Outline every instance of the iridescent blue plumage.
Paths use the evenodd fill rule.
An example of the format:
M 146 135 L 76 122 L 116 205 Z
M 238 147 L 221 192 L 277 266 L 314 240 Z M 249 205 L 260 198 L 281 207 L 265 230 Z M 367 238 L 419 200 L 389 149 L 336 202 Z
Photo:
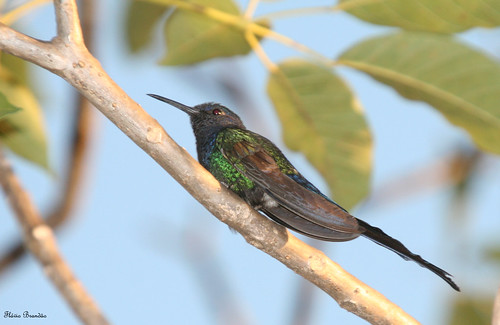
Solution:
M 170 104 L 189 114 L 197 145 L 198 158 L 201 164 L 223 184 L 237 194 L 256 209 L 262 212 L 278 223 L 307 236 L 326 241 L 345 241 L 353 239 L 361 235 L 393 251 L 406 260 L 412 260 L 435 273 L 456 290 L 460 290 L 448 273 L 408 250 L 401 242 L 385 234 L 382 230 L 352 216 L 344 209 L 326 196 L 298 172 L 283 154 L 271 141 L 260 135 L 246 129 L 238 116 L 226 107 L 213 103 L 208 103 L 190 107 L 157 95 L 149 95 L 155 98 Z

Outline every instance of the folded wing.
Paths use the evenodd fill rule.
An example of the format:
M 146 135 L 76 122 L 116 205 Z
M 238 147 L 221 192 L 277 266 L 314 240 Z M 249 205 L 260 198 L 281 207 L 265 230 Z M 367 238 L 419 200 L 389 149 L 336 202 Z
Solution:
M 357 237 L 361 232 L 356 219 L 340 207 L 318 194 L 304 187 L 282 172 L 275 160 L 262 146 L 242 140 L 231 146 L 222 149 L 223 154 L 243 175 L 262 187 L 272 201 L 262 206 L 261 210 L 278 222 L 292 229 L 315 238 L 331 241 L 346 241 Z

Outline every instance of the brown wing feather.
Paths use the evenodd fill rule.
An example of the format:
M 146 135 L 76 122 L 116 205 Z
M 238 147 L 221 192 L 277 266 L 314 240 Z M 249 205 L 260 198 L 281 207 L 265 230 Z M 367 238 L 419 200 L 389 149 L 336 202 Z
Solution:
M 312 223 L 338 232 L 354 234 L 353 238 L 362 232 L 355 218 L 345 211 L 320 195 L 309 190 L 296 182 L 282 172 L 274 159 L 265 151 L 260 146 L 243 141 L 241 141 L 232 146 L 232 153 L 222 151 L 225 156 L 238 157 L 238 163 L 241 163 L 243 168 L 238 168 L 237 164 L 233 164 L 240 172 L 263 188 L 281 206 L 298 216 L 303 218 Z M 282 222 L 286 223 L 286 219 Z

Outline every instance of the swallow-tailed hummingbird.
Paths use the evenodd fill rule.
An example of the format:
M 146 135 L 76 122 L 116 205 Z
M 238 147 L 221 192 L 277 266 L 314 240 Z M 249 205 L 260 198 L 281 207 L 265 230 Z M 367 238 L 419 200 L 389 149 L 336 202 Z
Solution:
M 155 94 L 148 94 L 153 98 L 167 103 L 181 110 L 189 115 L 196 140 L 198 160 L 216 179 L 243 199 L 254 208 L 278 223 L 294 231 L 319 240 L 336 242 L 351 240 L 361 235 L 394 252 L 406 260 L 411 260 L 433 272 L 444 280 L 455 290 L 461 291 L 453 281 L 450 274 L 407 249 L 401 242 L 391 237 L 380 229 L 352 216 L 349 212 L 323 194 L 311 183 L 298 172 L 279 149 L 267 138 L 246 129 L 238 115 L 226 107 L 215 103 L 205 103 L 191 107 Z

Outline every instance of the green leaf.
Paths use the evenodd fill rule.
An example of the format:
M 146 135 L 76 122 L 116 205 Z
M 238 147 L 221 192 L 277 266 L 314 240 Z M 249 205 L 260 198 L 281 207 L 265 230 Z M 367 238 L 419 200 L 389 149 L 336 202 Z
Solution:
M 468 325 L 472 324 L 477 325 L 487 325 L 491 324 L 491 319 L 493 307 L 493 299 L 489 297 L 479 296 L 472 296 L 462 296 L 454 300 L 450 319 L 448 324 L 453 325 Z
M 7 99 L 13 106 L 22 108 L 21 110 L 13 114 L 6 115 L 0 122 L 0 142 L 7 146 L 15 153 L 47 169 L 48 169 L 47 150 L 46 140 L 44 126 L 41 111 L 35 98 L 31 91 L 23 85 L 16 83 L 10 82 L 0 79 L 0 93 L 3 93 Z
M 392 87 L 400 94 L 408 99 L 424 101 L 436 108 L 452 123 L 466 130 L 481 149 L 500 154 L 500 66 L 483 54 L 455 41 L 448 36 L 403 32 L 396 34 L 367 40 L 353 47 L 342 55 L 337 63 L 355 68 Z
M 375 24 L 400 27 L 404 29 L 418 31 L 427 31 L 443 33 L 453 33 L 463 31 L 475 27 L 492 27 L 500 25 L 500 1 L 494 0 L 455 0 L 451 1 L 437 0 L 375 0 L 371 1 L 361 0 L 341 0 L 340 3 L 348 8 L 346 11 L 361 19 Z
M 6 96 L 2 93 L 0 93 L 0 120 L 6 116 L 7 115 L 16 112 L 20 110 L 19 108 L 13 105 L 7 100 Z
M 170 65 L 177 65 L 192 64 L 218 57 L 226 57 L 246 54 L 250 52 L 250 47 L 246 41 L 243 32 L 239 29 L 216 21 L 203 15 L 202 13 L 185 10 L 176 9 L 168 19 L 164 27 L 167 49 L 167 55 L 161 60 L 161 64 Z M 236 15 L 240 15 L 238 7 L 230 0 L 190 0 L 190 2 L 217 9 L 224 12 Z
M 490 262 L 494 262 L 496 264 L 500 264 L 500 246 L 498 243 L 494 245 L 491 244 L 487 246 L 482 249 L 482 255 L 483 259 Z
M 6 68 L 8 71 L 8 73 L 0 73 L 0 78 L 5 78 L 10 80 L 13 82 L 18 82 L 26 85 L 29 84 L 29 78 L 28 71 L 27 62 L 17 57 L 4 52 L 0 52 L 0 64 L 1 68 Z
M 142 49 L 151 42 L 155 26 L 166 11 L 169 8 L 164 5 L 160 5 L 142 1 L 134 0 L 129 2 L 127 13 L 126 24 L 127 40 L 129 48 L 132 52 L 136 52 Z
M 303 152 L 307 158 L 326 180 L 336 201 L 347 209 L 351 208 L 368 194 L 372 164 L 372 143 L 371 134 L 364 117 L 360 104 L 343 81 L 328 69 L 299 59 L 293 59 L 280 64 L 278 70 L 272 73 L 268 82 L 267 90 L 282 123 L 285 143 L 290 149 Z

